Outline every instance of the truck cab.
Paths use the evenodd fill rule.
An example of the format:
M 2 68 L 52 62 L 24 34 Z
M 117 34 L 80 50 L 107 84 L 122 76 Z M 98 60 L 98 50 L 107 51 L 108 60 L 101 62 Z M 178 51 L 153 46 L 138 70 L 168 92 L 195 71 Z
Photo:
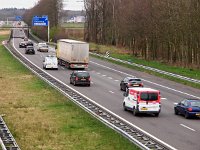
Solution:
M 129 88 L 124 94 L 123 106 L 124 110 L 131 110 L 135 116 L 140 113 L 144 113 L 153 114 L 157 117 L 158 117 L 161 110 L 161 103 L 160 98 L 161 100 L 160 92 L 161 91 L 149 88 Z

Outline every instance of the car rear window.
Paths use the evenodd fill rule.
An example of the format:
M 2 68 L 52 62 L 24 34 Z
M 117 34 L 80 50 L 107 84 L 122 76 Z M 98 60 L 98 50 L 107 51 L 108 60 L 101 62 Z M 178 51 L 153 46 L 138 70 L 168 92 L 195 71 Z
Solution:
M 80 72 L 76 74 L 78 75 L 76 76 L 81 77 L 89 77 L 90 76 L 88 72 Z
M 147 101 L 151 101 L 158 100 L 158 93 L 154 93 L 142 92 L 141 95 L 141 100 Z
M 129 79 L 130 82 L 139 81 L 141 81 L 141 79 Z
M 189 102 L 192 107 L 196 107 L 194 106 L 199 107 L 200 107 L 200 101 L 191 101 Z

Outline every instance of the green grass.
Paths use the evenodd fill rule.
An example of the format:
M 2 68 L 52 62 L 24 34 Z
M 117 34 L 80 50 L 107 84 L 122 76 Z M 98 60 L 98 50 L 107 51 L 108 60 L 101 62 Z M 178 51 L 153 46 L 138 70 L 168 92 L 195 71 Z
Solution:
M 120 150 L 124 149 L 129 150 L 139 149 L 129 141 L 94 118 L 70 101 L 64 96 L 51 87 L 45 82 L 41 80 L 37 77 L 11 56 L 9 52 L 1 45 L 0 46 L 0 98 L 0 114 L 5 114 L 4 119 L 6 123 L 21 149 L 28 150 L 80 150 Z M 1 40 L 8 37 L 6 36 L 0 36 Z
M 84 27 L 84 23 L 63 23 L 61 26 L 65 28 L 73 28 L 80 29 L 78 28 L 83 29 Z
M 123 51 L 124 51 L 128 52 L 126 50 L 122 50 L 113 46 L 97 45 L 93 43 L 90 43 L 90 50 L 98 53 L 105 54 L 106 50 L 110 52 L 110 56 L 116 58 L 123 60 L 129 61 L 130 62 L 139 64 L 155 68 L 165 71 L 173 73 L 200 80 L 200 70 L 194 69 L 185 68 L 177 67 L 154 61 L 148 61 L 141 59 L 139 59 L 129 54 L 124 54 Z M 186 85 L 196 88 L 199 88 L 200 90 L 200 84 L 193 83 L 183 80 L 172 77 L 158 73 L 148 70 L 137 67 L 127 64 L 121 63 L 116 61 L 110 60 L 103 58 L 101 58 L 97 56 L 91 55 L 91 56 L 105 60 L 113 63 L 121 65 L 126 67 L 144 72 L 164 78 Z

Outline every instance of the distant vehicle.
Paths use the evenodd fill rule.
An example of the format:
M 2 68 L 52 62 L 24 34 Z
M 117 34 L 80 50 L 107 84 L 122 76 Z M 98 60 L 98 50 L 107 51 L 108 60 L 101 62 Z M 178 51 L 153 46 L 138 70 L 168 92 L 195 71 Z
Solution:
M 59 39 L 57 43 L 57 48 L 56 52 L 58 60 L 58 64 L 66 66 L 68 68 L 79 68 L 83 69 L 88 68 L 89 56 L 89 44 L 85 42 L 72 40 L 68 39 Z
M 33 46 L 26 46 L 25 50 L 25 54 L 35 54 L 35 51 Z
M 70 77 L 70 84 L 73 84 L 74 86 L 77 85 L 85 85 L 90 86 L 90 79 L 91 81 L 89 72 L 85 71 L 73 71 Z
M 37 50 L 37 51 L 44 52 L 48 52 L 48 45 L 45 43 L 38 43 L 37 47 L 38 45 Z
M 26 47 L 26 43 L 27 42 L 23 41 L 19 43 L 19 48 L 25 48 Z
M 143 87 L 143 84 L 141 79 L 137 78 L 129 77 L 127 77 L 123 79 L 120 84 L 120 89 L 124 91 L 126 91 L 128 88 L 133 87 Z
M 28 41 L 28 38 L 26 37 L 22 38 L 25 40 L 23 41 Z
M 178 103 L 175 103 L 174 110 L 175 115 L 180 115 L 178 114 L 182 115 L 187 119 L 193 117 L 200 117 L 200 100 L 196 99 L 185 99 L 183 100 L 177 104 Z
M 31 41 L 27 41 L 26 44 L 26 46 L 34 46 L 34 43 Z
M 135 116 L 139 114 L 140 113 L 154 114 L 154 116 L 158 117 L 161 110 L 161 103 L 160 99 L 161 99 L 160 95 L 160 91 L 154 89 L 148 88 L 140 88 L 142 87 L 134 88 L 136 87 L 127 89 L 124 95 L 123 107 L 125 111 L 127 110 L 131 110 Z
M 46 69 L 58 69 L 58 62 L 57 57 L 52 55 L 49 55 L 45 57 L 43 63 L 43 68 Z

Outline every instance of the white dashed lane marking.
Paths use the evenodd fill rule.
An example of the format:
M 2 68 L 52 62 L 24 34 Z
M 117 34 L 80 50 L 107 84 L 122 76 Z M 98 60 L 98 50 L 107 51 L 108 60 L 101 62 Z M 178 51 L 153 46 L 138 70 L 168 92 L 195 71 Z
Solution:
M 162 100 L 166 100 L 168 98 L 161 98 Z
M 120 80 L 115 80 L 117 82 Z
M 190 130 L 195 132 L 195 130 L 183 124 L 180 124 L 181 126 L 186 128 Z
M 108 91 L 113 94 L 115 93 L 112 91 Z
M 104 77 L 108 75 L 102 75 Z
M 110 79 L 114 79 L 112 77 L 108 77 Z

